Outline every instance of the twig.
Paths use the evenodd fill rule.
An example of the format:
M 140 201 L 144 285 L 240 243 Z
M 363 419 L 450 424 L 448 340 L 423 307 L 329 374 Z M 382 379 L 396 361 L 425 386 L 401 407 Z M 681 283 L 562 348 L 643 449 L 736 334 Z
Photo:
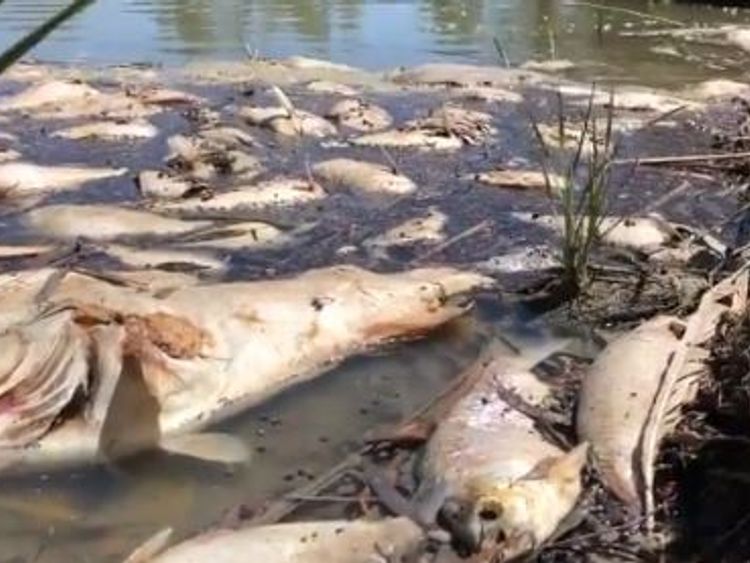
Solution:
M 495 48 L 502 60 L 504 64 L 505 68 L 510 68 L 511 64 L 501 43 L 497 36 L 493 36 L 493 44 Z
M 657 157 L 618 159 L 611 163 L 615 165 L 633 164 L 640 165 L 662 165 L 688 163 L 750 159 L 750 152 L 742 152 L 738 153 L 709 154 L 693 155 L 681 155 Z
M 415 259 L 414 262 L 421 262 L 439 253 L 458 242 L 467 238 L 468 238 L 490 226 L 490 220 L 485 220 L 479 223 L 446 241 L 420 256 Z
M 362 497 L 356 496 L 319 495 L 308 495 L 292 493 L 284 496 L 285 499 L 301 502 L 325 502 L 348 503 L 354 503 L 362 501 Z M 365 497 L 364 500 L 368 502 L 378 500 L 375 497 Z
M 643 19 L 648 19 L 661 22 L 680 27 L 687 27 L 687 24 L 682 22 L 664 17 L 629 9 L 581 1 L 576 1 L 574 2 L 570 2 L 566 5 L 577 7 L 586 7 L 606 11 L 623 13 L 639 17 Z

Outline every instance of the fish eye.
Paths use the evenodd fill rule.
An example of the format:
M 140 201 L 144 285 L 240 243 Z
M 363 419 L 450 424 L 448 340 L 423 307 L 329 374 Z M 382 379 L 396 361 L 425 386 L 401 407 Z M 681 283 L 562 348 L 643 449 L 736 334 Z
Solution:
M 486 521 L 495 521 L 499 518 L 499 514 L 495 509 L 491 508 L 483 508 L 479 513 L 479 519 Z

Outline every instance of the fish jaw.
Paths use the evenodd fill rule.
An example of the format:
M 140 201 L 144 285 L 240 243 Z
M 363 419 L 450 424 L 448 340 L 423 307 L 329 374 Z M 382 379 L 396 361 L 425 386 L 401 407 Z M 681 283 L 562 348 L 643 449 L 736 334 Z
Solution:
M 467 500 L 450 499 L 447 504 L 449 511 L 448 518 L 444 518 L 455 541 L 459 546 L 472 552 L 488 551 L 501 556 L 502 560 L 512 559 L 539 546 L 551 536 L 562 521 L 574 507 L 582 490 L 580 475 L 587 461 L 588 444 L 584 443 L 556 459 L 543 461 L 540 465 L 541 469 L 532 471 L 531 475 L 516 481 L 499 483 L 486 480 L 478 480 L 473 483 L 471 492 Z
M 360 319 L 361 332 L 365 342 L 376 344 L 397 338 L 401 339 L 420 336 L 466 312 L 467 308 L 466 294 L 474 290 L 491 287 L 495 281 L 482 275 L 445 268 L 415 270 L 394 276 L 380 276 L 367 281 L 367 285 L 362 285 L 362 291 L 370 294 L 373 298 L 367 299 L 368 321 L 363 323 Z M 398 313 L 394 311 L 392 307 L 399 307 Z M 371 291 L 370 282 L 375 286 Z

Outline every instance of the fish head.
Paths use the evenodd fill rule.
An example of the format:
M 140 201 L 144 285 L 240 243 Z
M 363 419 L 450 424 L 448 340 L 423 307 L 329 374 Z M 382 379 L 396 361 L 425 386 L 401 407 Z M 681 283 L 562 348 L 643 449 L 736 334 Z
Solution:
M 493 286 L 493 280 L 479 274 L 447 268 L 422 268 L 395 275 L 384 275 L 360 272 L 353 289 L 358 292 L 362 306 L 358 314 L 367 319 L 367 323 L 357 322 L 359 326 L 365 327 L 363 335 L 366 341 L 382 341 L 398 336 L 419 336 L 465 312 L 470 302 L 468 295 L 471 291 Z
M 583 443 L 569 452 L 554 459 L 542 461 L 530 474 L 514 481 L 494 482 L 490 479 L 483 478 L 472 483 L 465 498 L 453 497 L 447 499 L 440 511 L 440 521 L 449 531 L 458 550 L 465 553 L 489 552 L 503 560 L 510 559 L 534 549 L 548 539 L 574 506 L 581 492 L 580 474 L 587 461 L 588 444 Z

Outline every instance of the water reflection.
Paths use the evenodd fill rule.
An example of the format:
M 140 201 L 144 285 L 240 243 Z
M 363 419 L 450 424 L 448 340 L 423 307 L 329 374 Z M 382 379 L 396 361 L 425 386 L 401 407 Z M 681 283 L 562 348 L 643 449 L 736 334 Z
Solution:
M 492 39 L 497 36 L 512 62 L 555 55 L 605 66 L 594 71 L 611 77 L 659 83 L 674 82 L 723 69 L 709 68 L 675 57 L 654 54 L 653 47 L 670 43 L 665 39 L 624 38 L 618 33 L 650 26 L 637 16 L 576 6 L 562 0 L 398 0 L 102 0 L 58 29 L 33 52 L 40 58 L 66 61 L 79 59 L 96 62 L 125 62 L 142 61 L 179 63 L 193 57 L 244 58 L 246 43 L 264 55 L 283 56 L 299 53 L 371 68 L 414 64 L 444 58 L 465 62 L 493 64 L 499 61 Z M 0 50 L 8 47 L 69 3 L 62 0 L 31 2 L 27 0 L 5 0 L 0 9 Z M 750 12 L 728 12 L 702 5 L 642 0 L 604 0 L 608 6 L 647 11 L 687 23 L 738 23 L 750 21 Z M 736 64 L 725 65 L 729 74 L 744 72 L 738 56 Z

